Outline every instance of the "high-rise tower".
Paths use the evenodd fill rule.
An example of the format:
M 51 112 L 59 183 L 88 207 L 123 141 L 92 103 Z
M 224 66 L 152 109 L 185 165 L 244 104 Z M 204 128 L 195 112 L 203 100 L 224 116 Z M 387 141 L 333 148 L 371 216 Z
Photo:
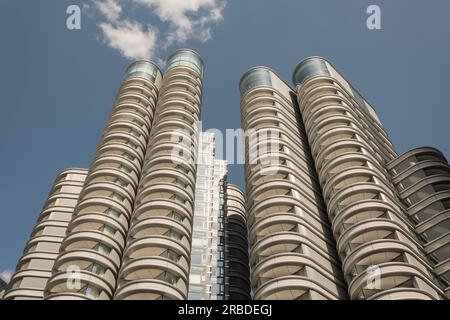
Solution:
M 121 258 L 125 245 L 137 188 L 143 165 L 146 148 L 154 116 L 156 103 L 162 79 L 162 75 L 157 66 L 150 61 L 137 61 L 128 68 L 123 82 L 120 88 L 111 114 L 105 128 L 74 212 L 73 218 L 70 223 L 52 274 L 46 289 L 46 299 L 111 299 L 115 291 L 117 278 L 121 264 Z
M 254 299 L 284 299 L 288 300 L 307 299 L 342 299 L 347 297 L 345 284 L 341 271 L 341 264 L 337 254 L 320 188 L 308 144 L 308 140 L 299 116 L 295 92 L 271 70 L 265 67 L 256 67 L 246 72 L 242 77 L 240 82 L 242 126 L 247 133 L 245 147 L 245 172 L 250 251 L 251 279 Z
M 24 249 L 23 254 L 18 263 L 14 274 L 7 288 L 8 290 L 2 299 L 15 300 L 39 300 L 43 298 L 44 294 L 44 289 L 50 277 L 63 240 L 65 236 L 69 222 L 72 220 L 75 207 L 87 173 L 86 169 L 67 169 L 58 174 L 41 213 L 28 241 Z
M 180 49 L 169 57 L 156 109 L 155 119 L 148 144 L 143 171 L 138 189 L 125 251 L 123 257 L 123 264 L 120 272 L 115 299 L 186 299 L 188 295 L 188 285 L 193 223 L 197 156 L 203 75 L 203 62 L 198 54 L 188 49 Z
M 244 217 L 243 200 L 238 197 L 238 189 L 230 187 L 230 207 L 229 252 L 231 261 L 230 272 L 226 271 L 225 251 L 228 247 L 225 234 L 227 206 L 226 161 L 214 159 L 214 135 L 205 133 L 199 146 L 199 126 L 203 80 L 203 61 L 197 53 L 189 49 L 179 49 L 169 57 L 164 77 L 156 65 L 149 61 L 135 61 L 128 68 L 90 168 L 65 170 L 57 179 L 6 293 L 5 299 L 146 299 L 151 300 L 182 299 L 195 299 L 226 299 L 234 293 L 249 297 L 248 287 L 241 288 L 230 278 L 242 270 L 239 278 L 248 284 L 247 229 L 240 219 L 238 224 L 233 217 L 238 215 Z M 197 157 L 199 147 L 201 158 L 199 163 Z M 229 291 L 226 282 L 231 284 Z
M 385 165 L 398 156 L 372 107 L 341 75 L 328 61 L 319 57 L 311 57 L 300 62 L 295 69 L 293 77 L 303 124 L 305 128 L 327 209 L 343 270 L 351 299 L 438 299 L 442 297 L 442 291 L 435 282 L 432 268 L 424 253 L 423 246 L 413 229 L 413 225 L 406 215 L 406 208 L 400 200 Z
M 144 299 L 149 300 L 192 299 L 283 300 L 314 299 L 442 299 L 449 297 L 450 263 L 450 168 L 443 154 L 436 149 L 423 147 L 398 155 L 373 108 L 330 62 L 320 56 L 303 59 L 296 67 L 293 78 L 296 88 L 291 87 L 268 67 L 254 67 L 242 76 L 240 83 L 242 125 L 245 130 L 245 192 L 227 182 L 227 162 L 214 158 L 216 137 L 211 133 L 199 133 L 204 67 L 201 57 L 191 49 L 178 49 L 169 58 L 164 76 L 155 64 L 145 60 L 133 62 L 127 70 L 90 168 L 64 170 L 57 178 L 5 293 L 3 299 Z
M 200 133 L 197 169 L 197 176 L 195 192 L 195 204 L 193 226 L 191 261 L 189 279 L 189 300 L 222 300 L 225 298 L 224 272 L 224 249 L 225 245 L 224 232 L 224 187 L 227 171 L 227 162 L 224 160 L 219 160 L 215 159 L 215 135 L 212 133 Z

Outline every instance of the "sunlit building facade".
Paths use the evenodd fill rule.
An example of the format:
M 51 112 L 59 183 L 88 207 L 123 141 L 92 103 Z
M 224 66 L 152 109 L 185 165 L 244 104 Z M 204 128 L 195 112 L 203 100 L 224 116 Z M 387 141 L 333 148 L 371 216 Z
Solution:
M 69 223 L 73 218 L 74 209 L 76 205 L 87 174 L 87 169 L 66 169 L 59 173 L 55 180 L 48 197 L 38 218 L 37 222 L 25 247 L 22 256 L 17 264 L 16 271 L 12 276 L 3 299 L 12 300 L 41 300 L 44 296 L 44 290 L 50 277 L 63 242 Z
M 439 300 L 448 296 L 449 247 L 448 210 L 448 164 L 441 153 L 432 148 L 419 148 L 398 156 L 375 111 L 356 89 L 323 57 L 311 57 L 301 61 L 294 70 L 293 89 L 271 70 L 265 67 L 252 68 L 243 75 L 240 82 L 242 127 L 247 130 L 245 170 L 252 288 L 255 299 L 412 299 Z
M 195 193 L 200 112 L 202 99 L 203 73 L 203 62 L 198 54 L 188 49 L 179 49 L 167 59 L 166 71 L 160 87 L 153 124 L 148 142 L 139 184 L 131 216 L 127 240 L 114 299 L 179 300 L 187 299 L 188 294 Z
M 189 49 L 179 49 L 168 58 L 164 75 L 154 62 L 143 60 L 133 62 L 127 69 L 90 168 L 65 170 L 57 178 L 5 294 L 5 299 L 90 300 L 131 299 L 160 300 L 178 300 L 193 299 L 216 300 L 226 299 L 225 260 L 226 241 L 225 237 L 227 161 L 215 159 L 214 134 L 199 133 L 204 68 L 201 56 Z M 247 243 L 241 242 L 241 249 L 247 252 Z M 241 216 L 246 214 L 243 208 L 239 208 Z M 246 240 L 246 225 L 242 232 Z
M 225 296 L 224 273 L 224 190 L 223 186 L 225 182 L 227 171 L 227 164 L 225 160 L 215 160 L 215 138 L 213 133 L 200 133 L 195 198 L 190 272 L 189 277 L 189 289 L 188 300 L 223 300 Z
M 436 279 L 432 266 L 424 251 L 423 243 L 414 230 L 414 224 L 408 217 L 407 208 L 401 199 L 385 166 L 398 156 L 374 109 L 336 69 L 331 63 L 321 57 L 311 57 L 301 61 L 295 69 L 293 77 L 300 111 L 325 202 L 338 254 L 342 263 L 343 274 L 348 286 L 349 298 L 354 299 L 442 299 L 443 292 Z M 376 274 L 376 283 L 373 283 L 374 269 Z
M 216 159 L 216 135 L 200 132 L 204 67 L 201 57 L 191 49 L 179 49 L 168 57 L 164 74 L 153 61 L 134 61 L 127 69 L 89 169 L 66 169 L 58 175 L 2 299 L 95 300 L 272 300 L 333 300 L 346 299 L 391 300 L 404 299 L 437 300 L 450 298 L 450 167 L 443 154 L 434 148 L 424 147 L 397 154 L 374 109 L 328 60 L 321 57 L 307 57 L 294 68 L 293 87 L 268 67 L 253 67 L 243 74 L 239 83 L 241 123 L 245 133 L 245 191 L 227 181 L 227 161 Z
M 318 178 L 314 169 L 314 163 L 299 113 L 295 93 L 274 71 L 265 67 L 255 67 L 246 72 L 242 77 L 240 82 L 242 127 L 247 132 L 245 150 L 246 207 L 250 249 L 251 283 L 254 300 L 294 300 L 327 299 L 334 300 L 347 298 L 347 287 L 341 269 L 341 263 L 337 253 Z

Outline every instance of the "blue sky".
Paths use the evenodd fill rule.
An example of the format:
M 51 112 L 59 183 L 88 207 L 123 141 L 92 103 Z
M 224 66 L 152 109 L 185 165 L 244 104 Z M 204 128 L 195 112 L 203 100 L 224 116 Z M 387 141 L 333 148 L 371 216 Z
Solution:
M 125 69 L 133 55 L 148 55 L 159 62 L 177 47 L 186 46 L 195 49 L 203 56 L 206 66 L 202 117 L 204 128 L 240 128 L 238 81 L 243 72 L 254 65 L 266 65 L 276 70 L 289 83 L 293 68 L 300 59 L 312 55 L 321 55 L 328 58 L 373 105 L 399 152 L 418 146 L 427 145 L 437 147 L 450 157 L 450 137 L 448 92 L 450 67 L 450 2 L 446 0 L 418 1 L 313 0 L 307 1 L 295 0 L 179 0 L 184 4 L 171 0 L 120 0 L 121 10 L 100 11 L 91 0 L 80 1 L 50 0 L 2 0 L 0 4 L 0 88 L 1 96 L 0 153 L 1 175 L 0 271 L 14 269 L 55 177 L 60 170 L 67 167 L 88 167 L 93 155 Z M 66 8 L 71 4 L 89 4 L 82 12 L 82 29 L 70 31 L 66 28 Z M 366 26 L 368 4 L 380 5 L 382 14 L 382 30 L 370 31 Z M 233 164 L 229 175 L 232 182 L 243 185 L 243 169 Z

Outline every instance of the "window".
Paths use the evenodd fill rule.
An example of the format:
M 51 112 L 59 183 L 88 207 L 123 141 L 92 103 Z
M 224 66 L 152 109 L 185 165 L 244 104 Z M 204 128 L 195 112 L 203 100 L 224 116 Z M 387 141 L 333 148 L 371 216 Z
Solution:
M 178 221 L 183 221 L 183 219 L 184 221 L 183 216 L 176 212 L 173 211 L 167 216 Z
M 176 165 L 175 169 L 180 170 L 187 174 L 188 172 L 189 174 L 189 170 L 187 169 L 181 165 Z
M 130 139 L 128 142 L 128 146 L 129 145 L 133 148 L 137 149 L 138 147 L 138 145 L 132 141 Z
M 189 295 L 189 300 L 202 300 L 202 294 L 198 292 L 191 292 L 190 290 Z
M 158 70 L 156 66 L 155 66 L 149 62 L 145 61 L 138 61 L 129 66 L 126 72 L 126 79 L 139 77 L 142 78 L 146 79 L 152 82 L 155 82 L 157 75 Z
M 254 88 L 261 86 L 272 86 L 271 76 L 269 71 L 266 69 L 261 68 L 257 68 L 250 71 L 244 77 L 241 81 L 240 86 L 240 92 L 242 97 L 249 91 Z
M 106 270 L 106 268 L 98 264 L 94 263 L 91 268 L 91 272 L 97 275 L 102 276 L 105 274 Z
M 167 258 L 173 261 L 178 262 L 181 256 L 176 252 L 172 250 L 168 249 L 164 251 L 160 256 Z
M 172 229 L 169 229 L 165 234 L 165 236 L 167 236 L 173 239 L 180 240 L 183 238 L 183 235 L 180 233 Z
M 411 157 L 403 161 L 396 166 L 395 167 L 394 169 L 397 174 L 399 174 L 413 166 L 418 162 L 416 157 L 414 156 Z
M 143 126 L 145 125 L 136 119 L 132 119 L 134 120 L 132 122 L 137 125 L 141 127 L 145 127 Z
M 132 170 L 127 167 L 128 166 L 120 165 L 119 170 L 120 170 L 127 173 L 131 173 Z
M 164 271 L 157 277 L 158 280 L 162 280 L 163 281 L 171 284 L 174 285 L 177 283 L 178 279 L 178 277 L 170 272 Z
M 175 194 L 169 199 L 174 200 L 176 200 L 174 201 L 181 204 L 185 204 L 185 202 L 186 200 L 183 198 Z
M 119 202 L 120 202 L 124 201 L 124 197 L 121 195 L 117 193 L 113 192 L 111 196 L 113 200 L 115 200 Z
M 100 289 L 94 286 L 89 285 L 87 286 L 86 287 L 85 292 L 86 296 L 95 298 L 96 300 L 100 295 Z
M 187 184 L 182 181 L 178 179 L 176 179 L 175 182 L 176 185 L 182 187 L 183 189 L 187 187 Z
M 124 157 L 132 161 L 136 160 L 135 159 L 135 157 L 126 152 L 124 152 L 123 155 Z
M 127 187 L 128 185 L 126 182 L 119 178 L 118 177 L 115 181 L 116 184 L 122 187 Z
M 185 66 L 193 69 L 202 75 L 203 75 L 203 64 L 201 60 L 194 52 L 183 50 L 184 51 L 179 51 L 174 53 L 173 55 L 169 57 L 167 64 L 167 70 L 179 66 Z
M 129 131 L 128 132 L 133 135 L 137 137 L 139 137 L 139 133 L 138 133 L 133 129 L 129 129 Z
M 318 58 L 314 58 L 306 60 L 297 66 L 294 72 L 294 82 L 297 84 L 303 84 L 310 79 L 317 76 L 328 75 L 330 74 L 324 61 Z
M 106 234 L 112 236 L 114 236 L 116 232 L 117 231 L 113 228 L 107 225 L 103 225 L 100 229 L 100 231 L 101 231 Z
M 121 214 L 115 210 L 111 208 L 108 208 L 106 212 L 107 215 L 114 218 L 119 218 Z
M 96 245 L 94 249 L 98 252 L 102 254 L 109 254 L 111 252 L 111 248 L 110 248 L 105 245 L 101 243 L 100 243 Z

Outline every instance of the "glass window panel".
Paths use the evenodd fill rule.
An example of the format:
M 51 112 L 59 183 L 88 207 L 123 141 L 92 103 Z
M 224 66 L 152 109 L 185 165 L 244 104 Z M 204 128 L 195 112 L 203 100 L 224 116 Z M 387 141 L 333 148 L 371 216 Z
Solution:
M 264 69 L 254 69 L 249 72 L 249 73 L 245 75 L 240 84 L 240 90 L 241 96 L 243 96 L 249 91 L 254 88 L 261 86 L 272 86 L 272 83 L 269 70 Z
M 315 59 L 310 59 L 303 62 L 297 67 L 294 73 L 294 82 L 297 84 L 303 84 L 310 79 L 316 76 L 329 75 L 329 72 L 326 65 L 324 61 L 318 58 L 313 58 Z

